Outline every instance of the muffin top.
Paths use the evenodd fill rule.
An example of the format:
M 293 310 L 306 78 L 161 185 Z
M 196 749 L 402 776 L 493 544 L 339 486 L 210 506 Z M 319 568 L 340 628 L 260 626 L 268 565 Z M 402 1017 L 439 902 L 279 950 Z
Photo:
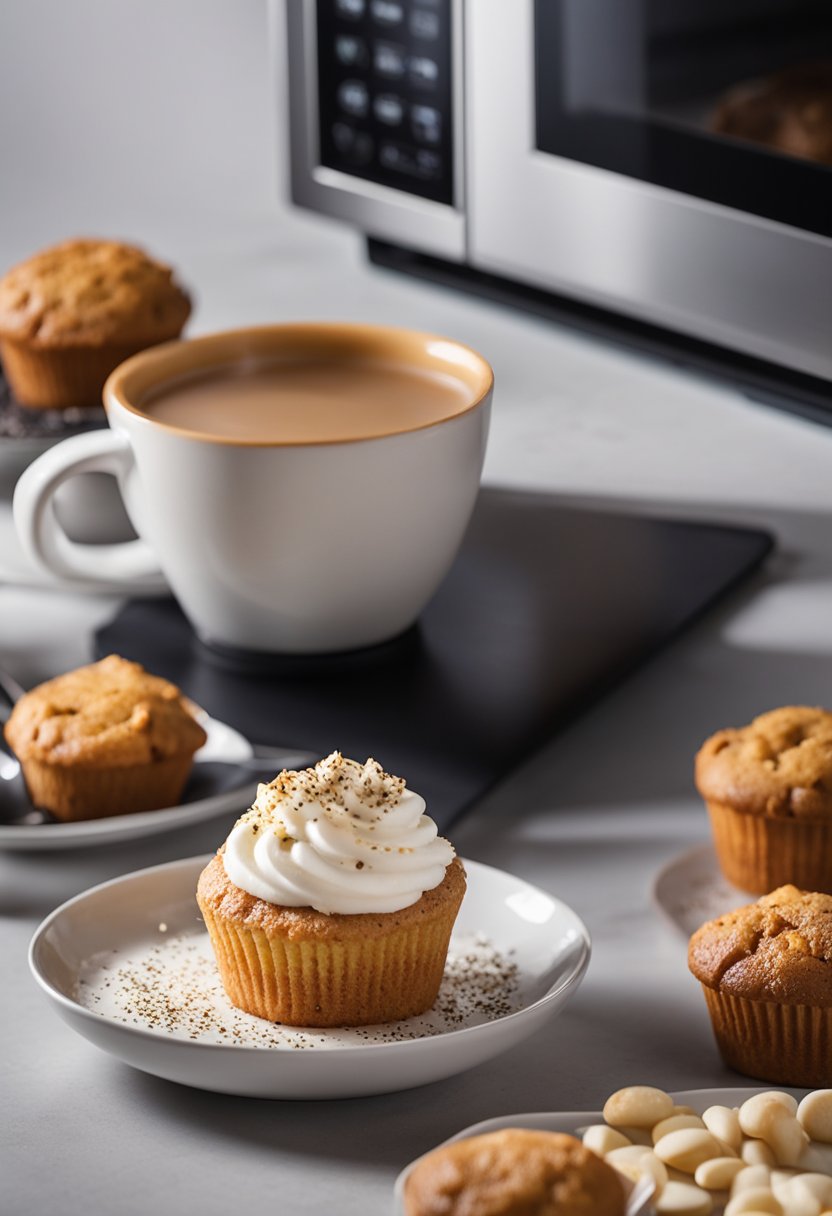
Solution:
M 31 760 L 59 766 L 116 767 L 145 764 L 194 753 L 208 737 L 193 716 L 179 689 L 167 680 L 148 674 L 140 665 L 112 655 L 96 663 L 61 675 L 36 687 L 17 702 L 5 726 L 6 741 L 21 761 Z
M 795 65 L 762 79 L 750 80 L 731 89 L 721 101 L 711 119 L 712 129 L 719 133 L 763 144 L 793 156 L 809 159 L 832 165 L 832 59 Z
M 690 940 L 688 960 L 690 970 L 706 987 L 751 1000 L 790 1005 L 832 1006 L 832 895 L 803 892 L 792 885 L 785 885 L 752 903 L 702 926 Z
M 519 1129 L 508 1129 L 454 1142 L 424 1156 L 408 1175 L 404 1190 L 405 1216 L 624 1216 L 626 1205 L 625 1188 L 616 1171 L 570 1135 Z
M 150 345 L 179 335 L 191 311 L 188 295 L 174 282 L 171 268 L 150 258 L 140 248 L 114 241 L 73 239 L 42 251 L 9 270 L 0 281 L 0 337 L 40 348 L 90 347 L 113 343 Z
M 832 713 L 819 708 L 793 706 L 776 709 L 756 718 L 745 728 L 720 730 L 705 742 L 696 757 L 695 772 L 697 789 L 706 800 L 727 805 L 738 811 L 775 817 L 820 818 L 832 815 Z

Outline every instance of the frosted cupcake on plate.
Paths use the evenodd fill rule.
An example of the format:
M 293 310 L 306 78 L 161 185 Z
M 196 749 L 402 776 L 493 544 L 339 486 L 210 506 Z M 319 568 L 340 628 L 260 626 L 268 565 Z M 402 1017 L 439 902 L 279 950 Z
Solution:
M 255 804 L 237 822 L 227 840 L 200 876 L 196 896 L 213 945 L 223 987 L 234 1006 L 271 1021 L 298 1026 L 352 1026 L 393 1021 L 423 1013 L 435 1002 L 442 977 L 451 931 L 465 891 L 465 872 L 448 841 L 440 837 L 421 797 L 371 759 L 362 764 L 334 752 L 311 769 L 281 772 L 270 784 L 260 786 Z

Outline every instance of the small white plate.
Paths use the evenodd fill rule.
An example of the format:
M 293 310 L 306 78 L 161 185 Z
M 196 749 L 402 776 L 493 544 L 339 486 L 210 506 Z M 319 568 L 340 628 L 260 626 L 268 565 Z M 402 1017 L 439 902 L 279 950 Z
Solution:
M 283 753 L 277 752 L 273 761 L 264 762 L 263 773 L 217 779 L 215 770 L 207 768 L 201 773 L 201 764 L 212 761 L 245 762 L 253 758 L 254 750 L 250 742 L 234 728 L 202 712 L 197 715 L 209 738 L 197 754 L 197 760 L 179 805 L 150 811 L 71 822 L 13 822 L 32 809 L 21 778 L 0 782 L 0 852 L 62 850 L 117 843 L 164 833 L 238 809 L 241 814 L 256 796 L 258 781 L 271 779 L 282 767 L 294 767 L 296 761 L 308 763 L 308 757 L 288 749 Z
M 453 988 L 428 1015 L 389 1026 L 307 1031 L 280 1027 L 233 1009 L 224 996 L 214 968 L 203 965 L 207 941 L 194 896 L 198 875 L 210 858 L 197 857 L 143 870 L 91 889 L 58 908 L 39 927 L 30 946 L 31 971 L 66 1022 L 91 1042 L 141 1070 L 197 1088 L 251 1097 L 309 1099 L 353 1097 L 411 1088 L 460 1073 L 512 1047 L 548 1021 L 574 993 L 589 963 L 590 943 L 586 927 L 569 907 L 523 880 L 479 863 L 467 862 L 468 887 L 450 946 L 467 966 L 469 945 L 479 934 L 517 968 L 513 1008 L 492 1010 L 491 1021 L 469 1008 L 461 1023 L 443 1016 L 453 1002 Z M 487 968 L 479 975 L 459 964 L 452 980 L 462 997 L 467 985 L 489 986 Z M 180 965 L 184 952 L 190 951 L 190 968 L 160 982 L 158 967 L 168 965 L 172 940 Z M 199 1035 L 180 1008 L 204 1010 L 210 1031 Z M 244 1044 L 208 1041 L 211 1028 L 238 1035 Z M 135 1006 L 113 1012 L 121 991 Z M 501 973 L 491 974 L 492 989 L 499 998 Z M 110 987 L 100 981 L 103 969 L 109 968 Z
M 653 884 L 653 898 L 658 907 L 680 932 L 687 938 L 703 924 L 739 907 L 754 901 L 755 897 L 733 886 L 723 877 L 712 845 L 707 844 L 694 847 L 675 857 L 660 870 Z
M 447 1144 L 478 1135 L 510 1128 L 537 1130 L 578 1135 L 581 1129 L 604 1121 L 601 1110 L 579 1112 L 548 1112 L 517 1114 L 489 1119 L 468 1127 L 442 1143 Z M 769 1091 L 773 1086 L 714 1088 L 675 1092 L 671 1094 L 676 1104 L 689 1106 L 700 1114 L 712 1105 L 738 1106 L 754 1094 Z M 395 1184 L 395 1216 L 404 1216 L 404 1187 L 406 1179 L 421 1157 L 408 1164 L 399 1175 Z M 807 1090 L 788 1089 L 799 1100 Z

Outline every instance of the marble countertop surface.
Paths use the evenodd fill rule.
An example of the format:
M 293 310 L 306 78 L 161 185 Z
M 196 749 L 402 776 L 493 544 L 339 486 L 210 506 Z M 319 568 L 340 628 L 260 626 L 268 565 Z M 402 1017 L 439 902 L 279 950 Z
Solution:
M 26 948 L 36 924 L 57 904 L 94 883 L 143 866 L 216 848 L 216 824 L 116 847 L 61 854 L 0 854 L 0 1030 L 5 1047 L 0 1172 L 0 1209 L 9 1216 L 56 1209 L 66 1216 L 170 1214 L 190 1209 L 216 1216 L 232 1207 L 361 1216 L 392 1211 L 392 1181 L 405 1162 L 471 1122 L 516 1111 L 596 1109 L 611 1090 L 635 1081 L 674 1089 L 741 1084 L 718 1060 L 699 989 L 687 971 L 685 941 L 652 906 L 651 883 L 664 863 L 708 838 L 706 816 L 692 784 L 692 757 L 705 735 L 782 703 L 829 704 L 832 663 L 832 431 L 757 404 L 719 383 L 486 303 L 370 268 L 358 235 L 298 213 L 274 199 L 272 149 L 255 154 L 240 132 L 261 148 L 273 135 L 269 73 L 256 54 L 261 6 L 245 2 L 237 25 L 208 4 L 217 21 L 187 78 L 196 87 L 230 45 L 235 57 L 228 105 L 260 115 L 248 128 L 223 120 L 214 95 L 200 94 L 201 114 L 227 161 L 211 167 L 207 137 L 187 143 L 193 93 L 174 96 L 168 129 L 155 144 L 136 122 L 127 141 L 91 103 L 92 85 L 70 95 L 83 132 L 76 154 L 89 171 L 86 181 L 73 174 L 60 198 L 43 191 L 66 167 L 56 116 L 44 107 L 28 112 L 34 140 L 53 155 L 47 163 L 30 155 L 21 136 L 5 131 L 1 266 L 52 240 L 78 231 L 133 235 L 176 263 L 198 297 L 192 333 L 257 322 L 322 318 L 393 322 L 448 334 L 481 349 L 494 365 L 497 385 L 485 483 L 547 491 L 576 502 L 678 517 L 753 524 L 773 531 L 778 547 L 762 571 L 502 782 L 454 830 L 459 853 L 517 873 L 560 896 L 581 915 L 594 938 L 590 969 L 576 997 L 551 1025 L 508 1053 L 459 1077 L 400 1094 L 323 1103 L 252 1101 L 186 1089 L 131 1070 L 79 1038 L 57 1019 L 27 973 Z M 32 586 L 16 552 L 8 505 L 13 476 L 0 481 L 0 664 L 26 686 L 91 658 L 91 632 L 118 609 L 117 598 L 74 595 Z M 17 2 L 1 18 L 21 55 L 32 54 L 35 21 Z M 160 155 L 171 177 L 169 194 L 132 189 L 127 143 L 150 182 Z M 169 84 L 190 37 L 178 18 L 158 59 Z M 52 5 L 46 41 L 56 63 L 69 32 L 63 6 Z M 114 7 L 83 0 L 104 37 L 116 37 Z M 117 88 L 115 68 L 97 66 L 96 88 Z M 163 5 L 153 0 L 146 19 L 159 28 Z M 172 176 L 176 146 L 183 148 L 181 173 Z M 156 45 L 137 25 L 138 46 Z M 164 121 L 151 107 L 148 124 Z M 196 22 L 197 5 L 182 4 Z

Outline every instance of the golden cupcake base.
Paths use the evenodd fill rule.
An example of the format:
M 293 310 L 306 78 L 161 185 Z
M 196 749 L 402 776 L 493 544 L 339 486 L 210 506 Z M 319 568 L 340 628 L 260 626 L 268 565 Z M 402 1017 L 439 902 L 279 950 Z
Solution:
M 740 812 L 727 805 L 708 800 L 707 805 L 719 866 L 727 880 L 742 890 L 759 896 L 789 883 L 803 890 L 832 893 L 832 822 L 816 819 L 781 818 Z
M 308 908 L 289 908 L 265 903 L 236 888 L 227 877 L 221 858 L 216 856 L 199 878 L 197 899 L 212 942 L 223 987 L 232 1004 L 258 1017 L 292 1026 L 325 1027 L 366 1025 L 401 1020 L 424 1012 L 435 1003 L 442 977 L 452 928 L 465 891 L 464 869 L 457 858 L 448 868 L 442 883 L 408 908 L 396 913 L 327 916 Z
M 702 985 L 717 1044 L 726 1064 L 737 1071 L 759 1080 L 797 1087 L 820 1088 L 832 1086 L 832 1008 L 779 1004 L 757 1001 L 718 991 Z
M 193 764 L 193 754 L 189 753 L 146 764 L 105 767 L 61 766 L 30 760 L 22 761 L 23 775 L 30 798 L 34 805 L 47 810 L 62 821 L 79 821 L 160 809 L 177 805 Z
M 109 343 L 98 346 L 91 346 L 41 349 L 6 339 L 0 342 L 0 356 L 5 374 L 17 402 L 30 408 L 61 409 L 103 406 L 103 386 L 108 376 L 119 364 L 142 348 L 146 343 Z

